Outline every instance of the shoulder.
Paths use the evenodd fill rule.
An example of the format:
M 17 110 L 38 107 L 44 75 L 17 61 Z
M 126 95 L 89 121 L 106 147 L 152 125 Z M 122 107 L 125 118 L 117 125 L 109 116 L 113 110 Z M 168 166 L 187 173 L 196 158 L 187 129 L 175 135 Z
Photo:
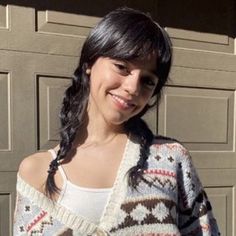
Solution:
M 180 162 L 184 160 L 188 160 L 191 159 L 190 153 L 189 152 L 185 146 L 182 143 L 175 139 L 163 136 L 155 136 L 152 143 L 150 147 L 151 153 L 158 153 L 167 157 L 172 157 L 177 161 L 175 162 Z
M 49 152 L 40 152 L 31 155 L 23 159 L 21 163 L 20 164 L 18 172 L 19 176 L 26 182 L 33 187 L 42 192 L 48 174 L 47 171 L 50 163 L 52 159 L 51 153 Z
M 179 152 L 183 154 L 187 154 L 188 152 L 188 151 L 184 145 L 179 141 L 173 138 L 168 137 L 164 136 L 155 136 L 151 145 L 151 147 L 165 149 L 171 151 Z
M 182 178 L 182 182 L 189 183 L 189 181 L 194 181 L 199 186 L 201 186 L 197 172 L 195 167 L 190 153 L 187 149 L 183 144 L 177 140 L 170 138 L 161 136 L 157 136 L 153 141 L 153 142 L 150 148 L 151 160 L 155 160 L 152 162 L 158 162 L 158 166 L 161 166 L 172 170 L 175 171 L 179 178 Z M 189 177 L 191 174 L 191 178 Z

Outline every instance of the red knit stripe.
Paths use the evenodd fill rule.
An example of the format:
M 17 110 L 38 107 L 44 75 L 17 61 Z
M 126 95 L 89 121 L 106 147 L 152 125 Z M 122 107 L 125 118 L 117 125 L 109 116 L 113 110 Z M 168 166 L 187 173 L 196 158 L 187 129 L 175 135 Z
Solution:
M 165 176 L 172 177 L 176 178 L 176 174 L 173 172 L 164 170 L 156 169 L 147 169 L 149 170 L 144 170 L 144 174 L 152 174 Z
M 43 217 L 46 217 L 44 216 L 48 213 L 46 211 L 42 211 L 33 221 L 33 222 L 29 224 L 26 230 L 28 233 L 30 231 L 32 227 L 38 223 Z

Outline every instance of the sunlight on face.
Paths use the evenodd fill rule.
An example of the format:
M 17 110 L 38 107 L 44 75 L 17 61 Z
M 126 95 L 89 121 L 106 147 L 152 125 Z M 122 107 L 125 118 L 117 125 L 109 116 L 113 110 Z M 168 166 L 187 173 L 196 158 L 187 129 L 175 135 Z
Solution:
M 133 61 L 132 62 L 128 61 L 113 59 L 106 57 L 99 57 L 91 68 L 90 80 L 89 114 L 97 117 L 101 117 L 108 122 L 114 124 L 120 124 L 142 111 L 142 110 L 148 102 L 154 91 L 158 81 L 158 79 L 154 72 L 156 68 L 156 55 L 151 55 L 145 58 Z

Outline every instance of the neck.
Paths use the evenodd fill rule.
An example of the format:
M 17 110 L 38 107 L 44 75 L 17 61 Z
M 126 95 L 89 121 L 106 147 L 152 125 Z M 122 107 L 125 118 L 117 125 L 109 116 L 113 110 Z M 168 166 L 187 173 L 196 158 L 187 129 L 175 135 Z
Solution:
M 106 122 L 102 117 L 96 117 L 96 115 L 91 116 L 87 112 L 84 118 L 84 122 L 83 123 L 79 129 L 78 134 L 75 141 L 75 146 L 82 146 L 86 147 L 92 145 L 104 145 L 114 140 L 118 136 L 127 134 L 126 133 L 123 126 L 124 125 L 111 125 Z M 90 117 L 94 117 L 92 118 L 90 120 Z

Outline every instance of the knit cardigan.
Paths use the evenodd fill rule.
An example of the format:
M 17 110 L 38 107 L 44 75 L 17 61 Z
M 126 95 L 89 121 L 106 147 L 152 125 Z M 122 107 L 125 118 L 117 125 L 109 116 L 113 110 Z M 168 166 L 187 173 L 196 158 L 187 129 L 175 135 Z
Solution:
M 38 236 L 44 235 L 48 236 L 55 235 L 67 236 L 71 235 L 84 236 L 88 235 L 133 236 L 213 236 L 220 235 L 216 221 L 213 216 L 210 203 L 208 200 L 192 162 L 189 153 L 180 143 L 163 139 L 157 138 L 150 147 L 149 155 L 142 179 L 138 182 L 137 190 L 133 190 L 128 184 L 128 170 L 136 164 L 139 158 L 139 145 L 134 139 L 129 138 L 127 142 L 121 163 L 111 192 L 99 223 L 97 224 L 90 222 L 82 216 L 74 214 L 58 203 L 51 200 L 24 181 L 18 174 L 17 179 L 17 195 L 14 222 L 14 236 L 25 235 Z

